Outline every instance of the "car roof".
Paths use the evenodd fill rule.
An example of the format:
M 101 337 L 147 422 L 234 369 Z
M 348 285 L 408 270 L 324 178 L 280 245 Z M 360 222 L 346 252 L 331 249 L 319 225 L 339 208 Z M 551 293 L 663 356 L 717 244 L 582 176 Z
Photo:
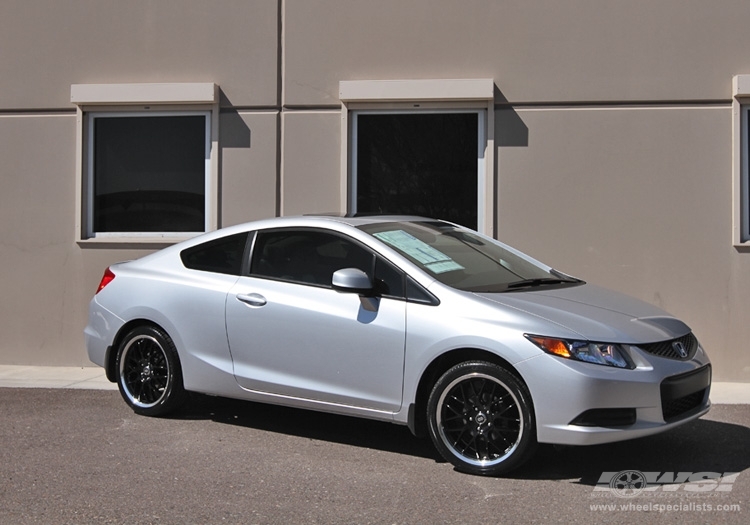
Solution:
M 378 215 L 355 217 L 331 214 L 318 214 L 314 215 L 301 215 L 276 217 L 251 221 L 225 227 L 198 235 L 143 258 L 148 259 L 153 258 L 160 253 L 165 254 L 175 251 L 180 251 L 188 247 L 193 246 L 229 235 L 255 230 L 290 227 L 325 227 L 337 224 L 356 228 L 363 225 L 393 222 L 431 222 L 436 220 L 419 216 L 399 215 Z
M 434 221 L 434 219 L 419 216 L 407 215 L 374 215 L 356 216 L 317 214 L 315 215 L 305 215 L 301 216 L 320 219 L 329 219 L 344 223 L 355 227 L 363 225 L 393 222 L 411 222 Z
M 402 215 L 378 215 L 355 217 L 331 214 L 319 214 L 317 215 L 306 215 L 286 216 L 257 220 L 229 226 L 208 232 L 186 240 L 140 258 L 128 263 L 134 266 L 148 265 L 157 260 L 169 259 L 186 249 L 207 242 L 227 236 L 257 230 L 292 227 L 327 228 L 339 230 L 372 224 L 395 222 L 433 222 L 437 219 L 416 216 Z M 368 239 L 373 242 L 366 233 L 360 232 L 360 240 Z M 390 247 L 384 246 L 385 250 L 390 251 Z M 398 254 L 394 253 L 395 256 L 402 257 Z
M 330 222 L 347 225 L 353 227 L 358 227 L 364 225 L 394 222 L 422 222 L 426 221 L 431 222 L 437 220 L 431 218 L 408 215 L 377 215 L 359 216 L 355 217 L 343 215 L 331 214 L 312 214 L 308 215 L 283 216 L 247 222 L 228 227 L 216 231 L 221 232 L 229 233 L 233 230 L 237 231 L 283 227 L 288 226 L 313 226 L 316 224 L 321 225 L 326 222 Z

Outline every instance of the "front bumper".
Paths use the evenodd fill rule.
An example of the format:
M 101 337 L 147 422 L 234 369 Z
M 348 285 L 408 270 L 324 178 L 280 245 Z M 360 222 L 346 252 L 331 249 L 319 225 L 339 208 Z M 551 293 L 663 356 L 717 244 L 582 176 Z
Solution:
M 686 362 L 646 354 L 632 346 L 629 351 L 637 365 L 634 371 L 568 360 L 548 355 L 541 355 L 516 366 L 528 385 L 534 405 L 537 424 L 537 437 L 539 442 L 569 445 L 590 445 L 626 440 L 660 433 L 695 419 L 708 412 L 711 375 L 710 362 L 700 346 L 694 357 Z

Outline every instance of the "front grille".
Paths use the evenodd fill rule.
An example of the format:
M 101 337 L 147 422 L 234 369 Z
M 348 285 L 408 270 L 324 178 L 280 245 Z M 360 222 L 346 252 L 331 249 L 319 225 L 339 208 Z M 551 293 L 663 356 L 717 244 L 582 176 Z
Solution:
M 653 355 L 666 358 L 680 360 L 688 360 L 693 358 L 698 348 L 698 342 L 695 336 L 691 333 L 676 339 L 654 343 L 636 345 L 641 349 Z M 677 349 L 681 343 L 686 352 L 685 357 L 681 356 Z
M 711 368 L 709 364 L 704 367 L 684 374 L 665 379 L 660 385 L 663 419 L 667 422 L 672 422 L 696 412 L 702 407 L 711 383 Z
M 662 409 L 665 422 L 668 422 L 679 419 L 682 415 L 687 413 L 700 406 L 702 403 L 705 393 L 705 389 L 689 395 L 663 403 Z

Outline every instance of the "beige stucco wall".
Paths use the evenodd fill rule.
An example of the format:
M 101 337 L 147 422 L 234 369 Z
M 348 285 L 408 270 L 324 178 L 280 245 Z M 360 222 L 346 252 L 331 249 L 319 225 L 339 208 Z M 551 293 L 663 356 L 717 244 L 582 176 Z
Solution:
M 429 0 L 406 2 L 399 0 L 311 0 L 286 3 L 285 19 L 286 103 L 335 103 L 338 80 L 406 78 L 493 78 L 502 94 L 511 102 L 525 102 L 725 99 L 730 96 L 732 75 L 750 70 L 750 36 L 745 27 L 750 15 L 750 3 L 743 0 L 612 0 L 542 1 Z
M 146 252 L 119 250 L 115 253 L 96 249 L 83 251 L 74 243 L 74 231 L 71 227 L 75 209 L 75 178 L 71 177 L 75 147 L 75 115 L 37 115 L 31 116 L 0 116 L 0 158 L 2 162 L 2 190 L 0 194 L 0 289 L 2 293 L 0 300 L 0 364 L 88 365 L 82 345 L 83 339 L 81 328 L 86 322 L 86 306 L 105 267 L 115 260 L 131 259 Z
M 221 216 L 220 225 L 226 226 L 263 218 L 272 217 L 277 214 L 277 184 L 278 180 L 277 157 L 277 148 L 278 112 L 272 111 L 249 112 L 226 111 L 220 114 L 220 146 L 221 154 L 220 163 L 221 173 L 220 182 Z
M 289 112 L 284 116 L 283 175 L 283 215 L 338 212 L 341 207 L 340 190 L 341 183 L 340 168 L 340 112 L 322 111 Z
M 234 106 L 275 105 L 277 101 L 277 80 L 278 2 L 270 0 L 212 2 L 203 0 L 135 0 L 124 2 L 109 0 L 3 0 L 1 10 L 0 31 L 0 108 L 70 108 L 70 84 L 177 82 L 212 82 L 220 85 L 225 96 Z
M 0 180 L 0 259 L 3 268 L 0 274 L 0 334 L 0 364 L 89 365 L 83 344 L 87 305 L 105 267 L 114 262 L 136 258 L 151 251 L 143 247 L 79 245 L 75 243 L 75 165 L 76 131 L 75 107 L 70 103 L 70 85 L 92 83 L 211 82 L 220 85 L 221 104 L 229 109 L 220 115 L 222 170 L 221 223 L 225 225 L 276 214 L 279 3 L 274 0 L 217 3 L 198 0 L 133 1 L 128 3 L 81 0 L 62 2 L 39 0 L 8 0 L 2 4 L 0 20 Z
M 70 102 L 71 83 L 210 82 L 220 86 L 219 161 L 219 223 L 224 226 L 271 215 L 332 211 L 341 209 L 341 119 L 338 89 L 340 80 L 492 78 L 497 86 L 495 121 L 497 200 L 497 236 L 560 269 L 662 306 L 687 321 L 710 352 L 717 380 L 750 381 L 750 354 L 743 345 L 750 313 L 750 254 L 733 248 L 731 234 L 731 76 L 750 73 L 750 35 L 743 26 L 750 17 L 750 3 L 743 0 L 712 2 L 681 0 L 585 0 L 576 2 L 447 0 L 276 0 L 238 1 L 177 0 L 118 2 L 88 0 L 6 0 L 0 18 L 0 271 L 0 364 L 88 364 L 83 345 L 86 306 L 106 265 L 150 252 L 147 248 L 80 245 L 75 242 L 75 108 Z

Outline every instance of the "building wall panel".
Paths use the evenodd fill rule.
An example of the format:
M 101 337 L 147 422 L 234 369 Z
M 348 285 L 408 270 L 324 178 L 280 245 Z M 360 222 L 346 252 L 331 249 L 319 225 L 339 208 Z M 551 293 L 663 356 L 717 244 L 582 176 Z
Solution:
M 89 364 L 84 348 L 82 330 L 86 323 L 87 307 L 105 267 L 113 262 L 134 258 L 147 252 L 122 249 L 113 251 L 98 249 L 83 250 L 74 242 L 75 184 L 74 170 L 75 116 L 63 115 L 38 115 L 34 116 L 0 116 L 0 157 L 3 161 L 0 201 L 0 259 L 2 266 L 0 285 L 3 295 L 0 301 L 0 364 L 73 365 L 83 366 Z
M 70 84 L 192 82 L 212 82 L 221 86 L 226 99 L 236 106 L 259 105 L 275 105 L 277 100 L 278 24 L 278 1 L 270 0 L 208 2 L 203 0 L 136 0 L 125 2 L 103 2 L 96 0 L 68 0 L 63 2 L 39 0 L 8 0 L 3 2 L 0 22 L 0 109 L 70 108 Z
M 404 2 L 397 0 L 311 0 L 285 3 L 285 96 L 287 104 L 323 104 L 336 103 L 337 81 L 412 78 L 494 78 L 503 96 L 513 102 L 556 102 L 729 99 L 732 75 L 750 71 L 750 34 L 743 27 L 750 16 L 750 3 L 742 0 L 722 0 L 719 4 L 697 0 L 583 0 L 572 2 L 543 1 L 423 0 Z
M 340 167 L 340 112 L 292 112 L 284 115 L 283 171 L 282 210 L 284 215 L 294 215 L 310 213 L 326 213 L 337 212 L 341 210 L 340 188 L 341 184 Z
M 277 144 L 278 112 L 248 112 L 224 111 L 220 117 L 221 177 L 220 175 L 221 225 L 226 226 L 263 218 L 274 217 L 277 213 L 278 178 L 277 159 Z

